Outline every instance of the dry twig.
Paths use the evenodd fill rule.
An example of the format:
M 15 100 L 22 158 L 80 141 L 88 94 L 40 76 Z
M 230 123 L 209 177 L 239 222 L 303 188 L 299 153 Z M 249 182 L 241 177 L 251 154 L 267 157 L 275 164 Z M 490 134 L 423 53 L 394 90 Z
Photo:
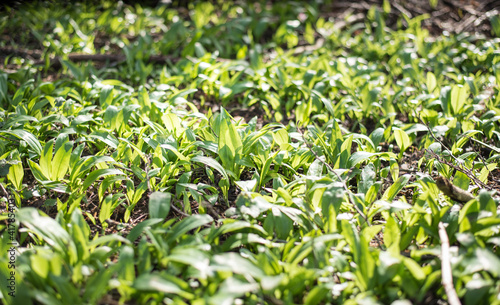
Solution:
M 442 158 L 434 152 L 428 149 L 425 150 L 434 157 L 439 162 L 447 165 L 455 169 L 456 170 L 461 172 L 468 176 L 478 187 L 483 188 L 489 189 L 490 188 L 486 185 L 476 177 L 475 176 L 470 170 L 462 166 L 458 166 Z
M 461 303 L 456 292 L 454 288 L 452 274 L 450 256 L 449 250 L 450 246 L 449 243 L 449 239 L 445 228 L 443 223 L 439 222 L 438 226 L 439 230 L 439 234 L 441 241 L 441 261 L 442 279 L 442 283 L 444 287 L 450 305 L 461 305 Z
M 1 182 L 0 184 L 0 188 L 5 195 L 8 200 L 9 200 L 9 196 L 10 198 L 9 194 Z
M 476 177 L 471 170 L 460 164 L 462 164 L 461 160 L 454 156 L 450 149 L 440 140 L 435 136 L 430 126 L 426 123 L 417 115 L 418 118 L 421 123 L 426 126 L 432 138 L 439 143 L 440 143 L 443 148 L 448 151 L 449 155 L 454 159 L 456 163 L 460 165 L 460 166 L 454 164 L 442 158 L 434 152 L 428 149 L 425 150 L 441 163 L 448 165 L 456 170 L 461 172 L 468 176 L 478 187 L 483 188 L 488 188 L 486 184 L 485 184 Z

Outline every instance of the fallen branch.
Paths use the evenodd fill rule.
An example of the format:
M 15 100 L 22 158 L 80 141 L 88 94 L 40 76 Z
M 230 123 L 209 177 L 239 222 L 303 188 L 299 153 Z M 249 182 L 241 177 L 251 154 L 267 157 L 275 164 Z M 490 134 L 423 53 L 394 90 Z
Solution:
M 465 203 L 475 198 L 473 195 L 466 191 L 454 185 L 447 179 L 443 177 L 439 176 L 436 180 L 436 184 L 439 189 L 446 195 L 450 197 L 452 199 L 459 202 Z
M 10 46 L 3 46 L 5 47 L 0 47 L 0 56 L 7 55 L 13 55 L 27 58 L 39 59 L 42 57 L 42 53 L 40 51 L 36 50 L 25 49 L 17 48 Z
M 132 226 L 131 225 L 127 223 L 125 223 L 119 222 L 110 218 L 108 219 L 107 219 L 104 221 L 110 225 L 118 226 L 120 225 L 128 228 Z
M 439 222 L 438 226 L 440 239 L 441 239 L 441 263 L 442 279 L 442 283 L 444 287 L 450 305 L 461 305 L 461 303 L 456 292 L 454 288 L 453 282 L 451 265 L 449 249 L 450 247 L 449 243 L 449 239 L 445 228 L 443 223 Z
M 192 216 L 182 211 L 173 204 L 171 204 L 171 209 L 178 213 L 179 214 L 185 217 L 189 217 Z

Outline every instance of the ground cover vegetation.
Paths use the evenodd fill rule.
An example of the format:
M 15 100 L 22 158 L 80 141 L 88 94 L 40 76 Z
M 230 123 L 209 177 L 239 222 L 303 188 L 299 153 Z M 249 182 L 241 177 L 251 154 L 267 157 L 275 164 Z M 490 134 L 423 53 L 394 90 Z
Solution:
M 2 65 L 0 76 L 0 187 L 1 197 L 0 288 L 3 304 L 443 304 L 500 304 L 500 218 L 498 214 L 500 139 L 500 18 L 493 11 L 479 21 L 490 26 L 486 33 L 432 33 L 424 25 L 430 14 L 408 17 L 387 1 L 367 8 L 361 16 L 349 8 L 334 17 L 325 14 L 328 4 L 299 2 L 196 2 L 186 5 L 164 4 L 151 7 L 112 2 L 63 5 L 46 1 L 1 8 L 0 21 Z M 16 205 L 16 214 L 6 211 Z

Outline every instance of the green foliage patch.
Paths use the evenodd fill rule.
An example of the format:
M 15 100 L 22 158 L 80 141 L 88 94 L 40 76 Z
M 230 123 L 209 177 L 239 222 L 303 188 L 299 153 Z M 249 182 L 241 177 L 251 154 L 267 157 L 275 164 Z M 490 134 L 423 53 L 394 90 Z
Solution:
M 27 4 L 17 9 L 7 8 L 0 18 L 0 31 L 11 33 L 13 47 L 45 47 L 32 58 L 15 55 L 6 58 L 0 77 L 0 179 L 3 205 L 17 205 L 16 215 L 1 214 L 0 296 L 5 304 L 91 304 L 112 302 L 147 304 L 384 304 L 428 303 L 449 298 L 441 284 L 441 240 L 438 224 L 443 223 L 450 241 L 454 288 L 463 304 L 500 304 L 500 219 L 495 189 L 499 188 L 500 39 L 469 34 L 432 36 L 420 25 L 426 15 L 410 19 L 402 17 L 396 30 L 386 27 L 384 11 L 373 7 L 362 22 L 344 24 L 321 14 L 321 5 L 290 2 L 261 4 L 195 2 L 184 11 L 164 5 L 152 8 L 108 2 L 101 5 L 80 4 L 64 7 L 51 3 Z M 441 194 L 434 180 L 441 175 L 476 197 L 464 204 Z M 113 54 L 119 59 L 103 65 L 71 60 L 72 53 Z M 8 291 L 10 236 L 17 240 L 15 260 L 16 297 Z M 493 16 L 494 34 L 498 35 L 498 17 Z M 55 66 L 53 56 L 59 56 L 60 67 Z

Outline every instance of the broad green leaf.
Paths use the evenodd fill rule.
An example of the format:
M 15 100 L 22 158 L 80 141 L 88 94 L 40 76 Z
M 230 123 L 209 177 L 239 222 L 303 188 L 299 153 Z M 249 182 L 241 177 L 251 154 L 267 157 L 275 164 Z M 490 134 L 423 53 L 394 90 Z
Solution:
M 452 87 L 451 94 L 451 107 L 453 111 L 454 114 L 459 114 L 463 107 L 464 107 L 468 94 L 468 90 L 466 86 L 456 85 Z
M 67 231 L 55 220 L 47 216 L 42 216 L 35 208 L 23 208 L 18 211 L 18 220 L 31 231 L 35 233 L 41 237 L 43 241 L 53 248 L 64 257 L 69 256 L 70 261 L 74 263 L 76 262 L 76 248 L 73 241 Z
M 386 218 L 386 224 L 383 237 L 384 239 L 384 243 L 387 247 L 389 252 L 396 257 L 400 254 L 400 250 L 399 245 L 401 237 L 401 233 L 398 225 L 396 221 L 392 215 L 388 213 L 386 213 L 389 217 Z
M 12 155 L 12 160 L 14 161 L 18 161 L 13 164 L 10 165 L 9 170 L 7 177 L 9 180 L 14 186 L 16 190 L 20 191 L 22 188 L 22 183 L 24 175 L 24 171 L 23 166 L 21 159 L 17 150 L 16 149 Z
M 193 294 L 182 289 L 177 283 L 181 279 L 174 280 L 173 276 L 169 275 L 165 273 L 153 273 L 149 274 L 144 274 L 136 278 L 132 287 L 140 291 L 155 292 L 160 292 L 170 294 L 175 294 L 189 300 L 193 298 Z
M 88 175 L 83 184 L 83 189 L 86 190 L 91 185 L 98 179 L 103 176 L 112 175 L 124 175 L 123 172 L 117 169 L 112 169 L 108 168 L 106 169 L 99 169 L 94 171 Z
M 490 18 L 490 22 L 492 27 L 492 32 L 497 36 L 495 37 L 500 37 L 500 17 L 496 14 L 491 14 Z
M 483 266 L 484 270 L 488 271 L 494 276 L 498 278 L 500 275 L 500 258 L 489 250 L 490 249 L 480 248 L 476 248 L 475 250 L 475 254 L 477 258 L 478 261 L 481 262 L 482 266 Z
M 260 267 L 255 265 L 252 261 L 243 257 L 239 253 L 229 252 L 228 253 L 224 253 L 216 255 L 212 258 L 214 262 L 219 265 L 228 267 L 233 273 L 240 274 L 245 274 L 257 279 L 261 278 L 265 275 L 263 271 Z
M 111 195 L 106 196 L 101 204 L 99 214 L 99 220 L 102 224 L 103 223 L 108 219 L 109 219 L 120 202 L 119 199 L 121 195 L 119 194 L 113 195 L 109 194 Z
M 42 154 L 40 156 L 39 164 L 43 174 L 50 179 L 52 178 L 52 168 L 53 148 L 54 142 L 55 141 L 51 140 L 45 144 Z
M 95 247 L 103 245 L 108 243 L 117 242 L 128 244 L 130 244 L 129 240 L 119 235 L 113 234 L 109 235 L 106 235 L 100 236 L 96 239 L 95 239 L 91 241 L 90 240 L 89 247 Z
M 487 184 L 488 178 L 488 177 L 493 170 L 497 167 L 497 163 L 491 163 L 485 166 L 481 169 L 479 177 L 478 177 L 480 181 L 486 184 Z
M 381 199 L 382 200 L 388 201 L 392 201 L 399 192 L 408 182 L 410 178 L 410 175 L 404 175 L 400 177 L 399 177 L 397 181 L 392 184 L 384 193 Z
M 258 244 L 270 246 L 272 242 L 256 234 L 250 233 L 236 233 L 229 236 L 224 242 L 222 250 L 226 252 L 232 249 L 240 247 L 244 245 L 251 244 Z
M 188 158 L 179 152 L 176 148 L 169 144 L 161 144 L 160 147 L 163 148 L 167 149 L 173 152 L 180 160 L 185 161 L 189 161 L 189 158 Z M 141 154 L 142 156 L 142 153 Z
M 221 113 L 217 121 L 220 125 L 219 130 L 219 136 L 218 147 L 219 155 L 221 159 L 223 166 L 228 169 L 237 174 L 235 169 L 236 167 L 236 160 L 241 158 L 237 155 L 241 153 L 242 146 L 242 142 L 240 136 L 237 131 L 235 125 L 232 123 L 229 115 L 225 109 L 221 109 Z
M 26 92 L 30 90 L 31 85 L 34 83 L 34 79 L 31 79 L 26 82 L 17 90 L 12 99 L 11 104 L 14 106 L 18 106 L 25 98 Z
M 212 217 L 206 214 L 197 214 L 184 219 L 177 223 L 172 227 L 170 232 L 167 238 L 167 243 L 175 240 L 181 236 L 189 231 L 209 223 L 213 221 Z
M 133 282 L 136 276 L 135 271 L 134 253 L 134 249 L 128 245 L 124 245 L 121 249 L 117 264 L 118 273 L 117 278 L 121 280 L 129 282 Z
M 427 90 L 430 93 L 432 93 L 436 87 L 437 85 L 437 83 L 435 75 L 431 72 L 427 72 L 426 82 Z
M 165 219 L 168 214 L 170 209 L 171 199 L 171 194 L 166 192 L 153 192 L 149 198 L 149 218 L 158 218 Z
M 64 177 L 68 170 L 70 164 L 69 164 L 73 146 L 73 142 L 66 142 L 57 150 L 52 161 L 51 168 L 52 166 L 51 173 L 52 174 L 51 179 L 55 181 L 60 181 Z
M 312 288 L 305 298 L 304 303 L 305 304 L 310 304 L 314 305 L 315 304 L 320 304 L 323 300 L 324 302 L 325 298 L 329 292 L 329 289 L 324 285 L 320 285 L 313 288 Z
M 110 280 L 115 274 L 116 267 L 112 266 L 107 268 L 109 269 L 104 269 L 99 272 L 95 272 L 86 282 L 86 287 L 81 298 L 86 300 L 90 303 L 97 303 L 97 300 L 101 298 L 106 293 L 106 289 L 102 288 L 107 286 Z
M 376 153 L 372 153 L 364 151 L 358 151 L 351 155 L 351 156 L 349 159 L 349 163 L 348 163 L 350 167 L 354 167 L 355 166 L 359 163 L 364 161 L 367 160 L 373 156 L 377 155 Z
M 134 227 L 130 232 L 127 237 L 128 241 L 134 242 L 144 231 L 149 230 L 150 227 L 155 225 L 165 220 L 163 219 L 148 219 L 141 222 Z
M 461 172 L 457 171 L 453 180 L 453 184 L 467 191 L 470 183 L 470 180 L 467 175 Z
M 94 166 L 101 163 L 108 162 L 112 162 L 116 161 L 112 158 L 108 156 L 91 156 L 89 157 L 85 157 L 76 162 L 76 163 L 72 169 L 71 172 L 70 176 L 70 180 L 72 183 L 78 178 L 82 175 L 88 170 Z
M 411 142 L 406 132 L 398 128 L 394 128 L 394 133 L 395 139 L 397 144 L 400 149 L 400 156 L 402 156 L 402 154 L 411 144 Z
M 416 280 L 420 281 L 424 280 L 427 275 L 424 270 L 416 261 L 412 259 L 407 257 L 403 257 L 403 262 L 405 266 L 410 272 Z
M 215 159 L 203 156 L 196 156 L 191 159 L 191 161 L 196 162 L 198 162 L 209 166 L 213 168 L 219 172 L 225 179 L 229 179 L 228 178 L 227 172 L 224 169 Z
M 198 89 L 184 89 L 173 95 L 169 97 L 169 100 L 175 101 L 177 98 L 186 96 L 192 93 L 194 93 L 198 91 Z
M 279 146 L 284 146 L 282 145 L 288 144 L 289 138 L 287 130 L 282 128 L 273 133 L 273 137 L 276 142 Z
M 44 174 L 39 165 L 31 160 L 28 160 L 28 164 L 30 168 L 32 173 L 36 180 L 43 183 L 44 182 L 48 182 L 49 180 Z
M 118 147 L 119 142 L 111 133 L 104 131 L 95 131 L 89 135 L 87 136 L 90 138 L 98 139 L 99 140 L 111 147 L 115 149 Z M 120 138 L 120 140 L 124 140 L 122 139 Z
M 103 85 L 118 86 L 124 86 L 126 85 L 122 82 L 118 80 L 114 79 L 108 79 L 106 80 L 101 81 L 102 86 Z
M 351 155 L 348 161 L 347 166 L 348 167 L 353 167 L 362 162 L 368 160 L 373 157 L 376 156 L 385 160 L 390 160 L 388 159 L 397 157 L 393 153 L 389 152 L 377 153 L 373 153 L 365 151 L 358 151 Z
M 11 96 L 8 92 L 8 75 L 9 74 L 1 72 L 3 73 L 0 73 L 0 102 L 1 102 L 5 101 L 10 102 L 11 98 Z
M 4 130 L 0 130 L 0 133 L 4 133 L 13 135 L 26 142 L 33 150 L 36 154 L 40 155 L 42 151 L 42 147 L 40 143 L 36 137 L 31 133 L 24 130 L 18 129 L 14 130 L 6 131 Z
M 182 129 L 181 122 L 178 116 L 172 113 L 170 113 L 165 115 L 161 118 L 164 125 L 167 131 L 174 133 L 176 137 L 178 137 L 182 134 Z

